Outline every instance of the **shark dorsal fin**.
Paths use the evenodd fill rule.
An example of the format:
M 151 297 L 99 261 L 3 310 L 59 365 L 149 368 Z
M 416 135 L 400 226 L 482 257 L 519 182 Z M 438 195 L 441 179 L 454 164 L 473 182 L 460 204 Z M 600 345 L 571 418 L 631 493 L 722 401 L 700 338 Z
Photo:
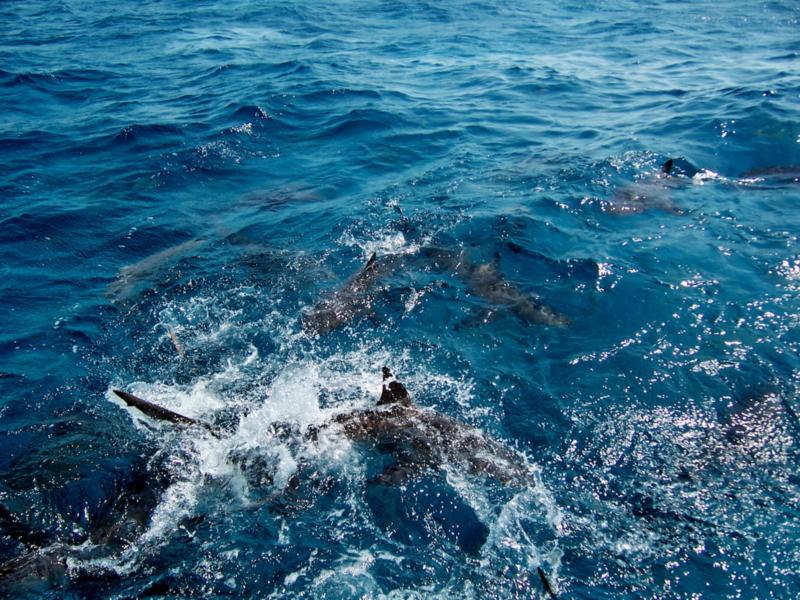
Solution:
M 382 405 L 397 403 L 407 407 L 412 405 L 411 399 L 404 385 L 394 379 L 392 372 L 387 367 L 383 367 L 383 387 L 380 399 L 377 404 Z
M 675 161 L 671 158 L 664 162 L 661 169 L 662 173 L 669 175 L 673 168 L 674 162 Z
M 355 281 L 362 281 L 367 279 L 373 275 L 373 271 L 377 268 L 376 258 L 376 254 L 377 253 L 373 252 L 364 266 L 358 273 L 355 277 Z

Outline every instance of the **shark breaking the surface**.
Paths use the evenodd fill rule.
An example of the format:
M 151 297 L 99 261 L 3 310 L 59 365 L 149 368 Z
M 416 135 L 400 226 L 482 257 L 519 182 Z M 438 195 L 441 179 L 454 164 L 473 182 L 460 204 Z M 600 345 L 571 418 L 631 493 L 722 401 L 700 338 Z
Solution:
M 293 443 L 319 445 L 322 437 L 342 435 L 358 446 L 365 445 L 391 458 L 390 465 L 368 481 L 368 489 L 374 490 L 438 472 L 441 467 L 450 466 L 462 473 L 491 478 L 507 486 L 524 487 L 537 484 L 536 474 L 524 455 L 463 422 L 433 410 L 417 406 L 402 383 L 396 380 L 390 370 L 384 366 L 382 393 L 374 407 L 344 411 L 317 425 L 310 425 L 303 429 L 281 422 L 265 423 L 265 427 L 279 440 Z M 22 547 L 22 554 L 0 565 L 0 586 L 19 593 L 29 593 L 47 587 L 64 587 L 76 575 L 70 571 L 69 561 L 107 557 L 131 547 L 146 529 L 166 483 L 163 474 L 145 471 L 134 473 L 118 497 L 108 507 L 106 517 L 99 518 L 88 536 L 86 545 L 77 546 L 57 541 L 52 534 L 29 526 L 12 511 L 0 503 L 0 529 Z M 208 422 L 185 416 L 123 391 L 113 390 L 120 399 L 149 418 L 219 439 L 231 433 Z M 284 485 L 260 503 L 274 503 L 278 510 L 283 503 L 294 503 L 304 470 L 300 469 Z M 463 545 L 464 550 L 476 551 L 485 540 L 487 530 L 479 523 L 477 539 Z M 232 455 L 228 458 L 236 463 L 237 457 Z
M 394 484 L 447 463 L 465 469 L 468 474 L 489 476 L 505 484 L 523 484 L 531 479 L 531 473 L 521 454 L 460 421 L 432 410 L 419 407 L 414 404 L 404 385 L 396 380 L 389 369 L 383 367 L 383 391 L 375 408 L 356 410 L 339 414 L 320 428 L 313 428 L 306 434 L 315 440 L 321 430 L 336 426 L 352 441 L 370 443 L 381 451 L 392 455 L 394 461 L 376 478 L 379 483 Z
M 393 484 L 449 463 L 465 469 L 467 473 L 491 477 L 505 484 L 524 484 L 532 481 L 532 473 L 527 465 L 523 455 L 462 422 L 446 415 L 415 405 L 403 384 L 396 380 L 390 370 L 384 366 L 382 394 L 375 407 L 342 412 L 321 425 L 311 425 L 304 431 L 296 433 L 306 442 L 315 443 L 323 432 L 340 432 L 352 441 L 371 444 L 382 452 L 391 455 L 395 460 L 376 480 L 381 483 Z M 211 424 L 184 416 L 127 393 L 113 390 L 128 405 L 136 408 L 153 419 L 170 422 L 179 426 L 191 426 L 204 429 L 217 438 L 222 433 Z M 267 426 L 277 435 L 290 435 L 297 430 L 289 424 L 271 422 Z

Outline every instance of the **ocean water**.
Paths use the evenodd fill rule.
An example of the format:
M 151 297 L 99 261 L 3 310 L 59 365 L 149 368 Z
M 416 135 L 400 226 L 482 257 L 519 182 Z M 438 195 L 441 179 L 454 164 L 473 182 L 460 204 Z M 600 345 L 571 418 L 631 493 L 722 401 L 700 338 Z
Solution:
M 559 598 L 793 598 L 800 595 L 800 401 L 800 166 L 800 6 L 795 2 L 387 2 L 39 1 L 0 3 L 0 503 L 9 510 L 0 525 L 0 594 L 10 597 L 544 598 L 540 567 Z M 509 486 L 448 464 L 393 486 L 374 483 L 384 454 L 331 433 L 314 442 L 275 434 L 278 421 L 298 431 L 378 400 L 383 365 L 391 368 L 418 404 L 462 421 L 523 454 L 531 478 Z M 392 264 L 365 293 L 370 302 L 342 327 L 315 335 L 303 326 L 305 314 L 360 270 L 372 254 Z M 534 324 L 457 269 L 432 265 L 430 248 L 488 267 L 498 287 L 534 298 L 569 318 L 569 326 Z M 222 438 L 152 420 L 114 399 L 116 387 L 226 429 Z M 675 159 L 669 176 L 658 174 L 669 157 Z

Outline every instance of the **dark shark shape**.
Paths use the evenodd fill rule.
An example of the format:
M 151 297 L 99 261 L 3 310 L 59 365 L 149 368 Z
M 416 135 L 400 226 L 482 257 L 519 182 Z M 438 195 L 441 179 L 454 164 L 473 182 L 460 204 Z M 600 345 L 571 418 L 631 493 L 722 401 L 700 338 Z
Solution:
M 373 408 L 353 410 L 341 413 L 321 425 L 311 426 L 304 430 L 288 423 L 268 423 L 268 427 L 275 437 L 286 443 L 316 443 L 324 431 L 333 435 L 342 434 L 355 443 L 369 445 L 378 452 L 393 459 L 389 465 L 368 482 L 366 494 L 381 514 L 392 522 L 392 529 L 398 526 L 392 515 L 401 520 L 401 512 L 413 527 L 414 515 L 401 510 L 403 502 L 398 495 L 397 513 L 384 505 L 388 494 L 402 495 L 404 488 L 397 488 L 391 492 L 383 488 L 435 473 L 444 465 L 451 465 L 461 472 L 492 478 L 504 484 L 524 486 L 535 482 L 534 474 L 527 465 L 524 456 L 467 424 L 432 410 L 416 406 L 404 385 L 395 379 L 390 370 L 384 366 L 382 394 Z M 431 507 L 434 517 L 464 552 L 476 554 L 488 536 L 488 529 L 466 504 L 463 513 L 455 523 L 448 516 L 446 505 Z M 314 471 L 301 459 L 301 469 L 289 479 L 285 488 L 267 496 L 259 505 L 268 503 L 271 509 L 279 511 L 303 505 L 304 497 L 297 495 L 304 485 L 301 473 L 307 473 L 313 486 Z M 154 419 L 182 426 L 203 426 L 203 424 L 128 394 L 116 392 L 123 398 L 135 398 L 130 404 Z M 239 465 L 246 470 L 251 464 L 246 460 Z
M 571 324 L 570 319 L 553 308 L 543 303 L 536 297 L 523 291 L 503 274 L 499 267 L 497 259 L 490 263 L 476 263 L 471 260 L 466 252 L 455 252 L 438 248 L 426 248 L 423 252 L 427 259 L 433 262 L 437 268 L 451 271 L 465 283 L 470 293 L 497 307 L 488 311 L 490 317 L 498 309 L 506 309 L 523 321 L 529 324 L 540 324 L 554 326 L 567 326 Z
M 412 401 L 405 387 L 395 379 L 389 369 L 384 367 L 383 374 L 384 379 L 383 390 L 376 408 L 356 410 L 338 415 L 329 423 L 306 434 L 314 440 L 321 429 L 338 426 L 351 441 L 371 443 L 381 451 L 392 455 L 396 462 L 387 467 L 377 478 L 377 482 L 388 484 L 398 483 L 419 473 L 435 469 L 445 463 L 454 464 L 465 468 L 468 473 L 486 475 L 507 484 L 528 482 L 531 476 L 522 456 L 510 448 L 462 422 L 432 410 L 417 407 Z
M 315 303 L 308 312 L 303 315 L 301 320 L 303 328 L 307 332 L 319 335 L 328 333 L 345 325 L 355 318 L 369 311 L 374 303 L 373 289 L 381 279 L 394 270 L 401 260 L 400 255 L 389 255 L 378 259 L 374 252 L 363 268 L 347 280 L 344 284 Z
M 437 467 L 446 462 L 464 466 L 470 474 L 484 474 L 505 483 L 526 483 L 530 474 L 521 455 L 508 447 L 460 421 L 431 410 L 418 407 L 413 403 L 404 385 L 395 379 L 389 369 L 384 367 L 382 393 L 375 408 L 356 410 L 340 414 L 321 426 L 311 426 L 304 432 L 298 432 L 305 440 L 316 441 L 321 431 L 337 426 L 352 441 L 371 442 L 394 456 L 398 462 L 389 467 L 379 478 L 383 483 L 396 483 L 416 473 Z M 212 425 L 183 416 L 131 395 L 114 390 L 121 398 L 136 399 L 130 404 L 154 419 L 167 421 L 180 426 L 193 425 L 204 427 L 217 437 L 221 435 Z M 289 425 L 272 423 L 269 428 L 278 436 L 292 436 L 296 429 Z
M 15 541 L 21 546 L 19 555 L 0 564 L 0 597 L 5 597 L 4 591 L 11 597 L 27 597 L 35 593 L 65 587 L 76 575 L 68 571 L 68 558 L 81 560 L 109 556 L 126 548 L 144 532 L 160 499 L 160 490 L 167 486 L 163 477 L 153 475 L 145 464 L 141 462 L 120 485 L 120 492 L 111 494 L 108 501 L 97 513 L 92 515 L 90 528 L 84 541 L 91 544 L 62 543 L 53 533 L 37 529 L 27 524 L 4 505 L 0 504 L 0 533 Z M 78 578 L 85 577 L 79 573 Z
M 43 585 L 62 584 L 67 580 L 67 571 L 65 558 L 59 551 L 59 545 L 53 543 L 52 535 L 34 528 L 26 524 L 4 505 L 0 504 L 0 532 L 19 543 L 23 548 L 23 554 L 0 564 L 0 586 L 5 591 L 12 591 L 20 595 L 34 592 L 35 588 Z
M 340 287 L 326 295 L 301 317 L 304 331 L 319 335 L 328 333 L 343 326 L 372 309 L 375 301 L 375 289 L 381 281 L 401 267 L 428 268 L 453 274 L 464 281 L 471 293 L 494 305 L 499 309 L 507 309 L 526 323 L 559 326 L 570 325 L 569 318 L 525 292 L 505 277 L 496 263 L 476 263 L 471 261 L 467 253 L 434 247 L 425 247 L 415 255 L 396 254 L 377 257 L 374 253 L 363 268 L 351 277 Z
M 454 271 L 463 279 L 473 294 L 499 307 L 506 309 L 526 323 L 554 326 L 568 326 L 571 322 L 569 318 L 525 292 L 504 276 L 495 262 L 479 264 L 473 263 L 463 253 Z
M 135 263 L 121 268 L 116 279 L 108 285 L 105 294 L 113 303 L 124 304 L 131 302 L 147 287 L 152 286 L 171 267 L 207 242 L 204 238 L 195 238 L 165 249 L 142 259 Z
M 740 175 L 738 181 L 742 185 L 750 186 L 758 188 L 769 187 L 781 187 L 785 185 L 797 184 L 800 183 L 800 165 L 789 165 L 787 166 L 776 166 L 765 168 L 751 170 Z
M 217 438 L 221 437 L 220 431 L 211 424 L 204 421 L 188 417 L 157 405 L 126 392 L 118 390 L 113 390 L 114 394 L 120 398 L 129 406 L 136 408 L 146 415 L 154 419 L 168 421 L 180 426 L 196 426 L 207 430 L 212 435 Z
M 618 215 L 638 214 L 651 209 L 657 209 L 676 214 L 684 214 L 681 210 L 675 206 L 671 198 L 671 191 L 686 184 L 686 177 L 678 177 L 674 171 L 675 159 L 667 159 L 658 173 L 617 189 L 612 196 L 604 205 L 604 211 L 611 214 Z

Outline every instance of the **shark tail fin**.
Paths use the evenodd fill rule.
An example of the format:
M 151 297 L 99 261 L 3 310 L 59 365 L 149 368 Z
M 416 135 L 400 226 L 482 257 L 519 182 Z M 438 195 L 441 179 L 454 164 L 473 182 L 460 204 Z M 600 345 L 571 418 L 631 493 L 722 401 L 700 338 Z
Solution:
M 179 425 L 185 425 L 198 426 L 204 428 L 215 437 L 219 439 L 221 436 L 217 428 L 207 422 L 185 416 L 123 391 L 117 390 L 112 391 L 129 406 L 136 408 L 147 416 L 157 420 L 167 421 Z
M 412 402 L 407 390 L 403 384 L 395 380 L 391 370 L 383 366 L 383 387 L 380 399 L 377 404 L 382 405 L 398 403 L 404 406 L 410 406 Z

